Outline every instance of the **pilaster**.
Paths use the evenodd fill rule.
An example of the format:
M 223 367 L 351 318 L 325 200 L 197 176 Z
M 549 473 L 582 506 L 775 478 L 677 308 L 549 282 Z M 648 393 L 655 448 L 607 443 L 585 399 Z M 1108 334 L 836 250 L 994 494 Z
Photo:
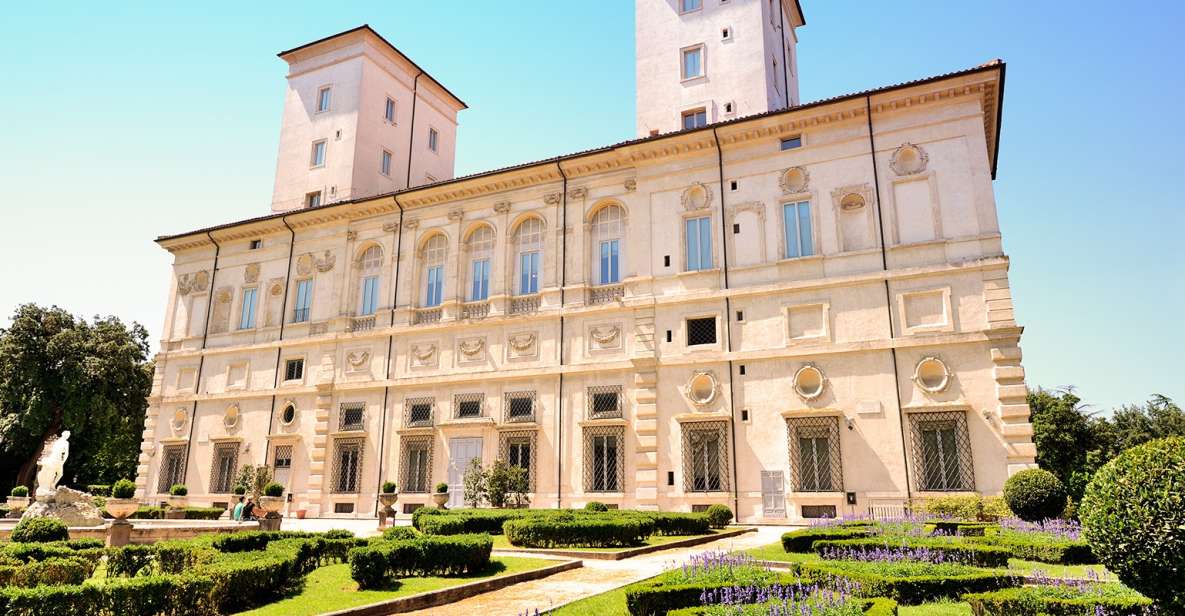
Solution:
M 636 312 L 634 320 L 635 326 L 632 362 L 635 367 L 633 388 L 634 394 L 634 404 L 633 429 L 637 440 L 634 455 L 634 491 L 636 508 L 646 510 L 658 510 L 658 484 L 659 472 L 657 460 L 658 446 L 657 379 L 657 365 L 654 342 L 654 330 L 655 324 L 654 309 L 650 307 Z

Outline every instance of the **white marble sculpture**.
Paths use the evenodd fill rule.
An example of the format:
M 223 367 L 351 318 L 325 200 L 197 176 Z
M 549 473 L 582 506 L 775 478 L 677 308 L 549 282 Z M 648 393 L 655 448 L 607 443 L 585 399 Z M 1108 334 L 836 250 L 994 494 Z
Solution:
M 35 494 L 38 499 L 54 497 L 57 484 L 62 477 L 64 464 L 69 454 L 69 431 L 64 431 L 58 439 L 51 445 L 50 449 L 38 462 L 39 469 L 36 477 L 37 485 Z

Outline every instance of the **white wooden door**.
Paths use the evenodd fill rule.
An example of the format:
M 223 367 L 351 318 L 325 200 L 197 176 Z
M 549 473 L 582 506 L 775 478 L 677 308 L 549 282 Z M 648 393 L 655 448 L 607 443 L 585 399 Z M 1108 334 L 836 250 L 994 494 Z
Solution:
M 482 438 L 455 438 L 450 440 L 449 452 L 450 456 L 448 469 L 449 497 L 448 508 L 458 508 L 464 506 L 464 489 L 463 478 L 465 470 L 469 468 L 472 459 L 476 458 L 480 460 L 482 451 Z
M 784 475 L 782 471 L 761 471 L 761 478 L 763 509 L 763 517 L 772 518 L 786 518 L 786 505 L 784 489 Z

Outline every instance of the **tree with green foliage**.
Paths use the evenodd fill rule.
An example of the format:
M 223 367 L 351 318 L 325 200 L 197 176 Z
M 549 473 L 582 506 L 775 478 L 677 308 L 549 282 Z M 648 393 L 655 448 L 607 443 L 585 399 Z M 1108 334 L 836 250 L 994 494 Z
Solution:
M 148 359 L 148 336 L 146 330 L 135 322 L 129 327 L 115 317 L 95 317 L 91 322 L 77 317 L 58 307 L 44 308 L 31 303 L 17 307 L 9 327 L 0 330 L 0 467 L 17 471 L 0 473 L 0 493 L 6 492 L 14 483 L 32 486 L 37 461 L 48 438 L 66 430 L 71 431 L 71 451 L 63 472 L 63 483 L 77 485 L 112 483 L 122 477 L 135 476 L 147 404 L 153 377 L 153 365 Z

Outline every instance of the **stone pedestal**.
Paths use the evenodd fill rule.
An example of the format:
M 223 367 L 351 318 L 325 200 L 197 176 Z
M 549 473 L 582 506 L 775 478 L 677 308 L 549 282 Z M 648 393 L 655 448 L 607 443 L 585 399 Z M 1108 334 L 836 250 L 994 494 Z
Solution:
M 22 519 L 41 517 L 52 517 L 60 519 L 68 526 L 75 527 L 102 526 L 105 521 L 100 511 L 92 502 L 92 496 L 86 493 L 59 486 L 52 495 L 38 497 L 37 501 L 28 507 L 22 515 Z
M 186 513 L 184 509 L 178 508 L 170 508 L 166 510 L 164 515 L 165 519 L 186 519 Z
M 130 544 L 130 535 L 133 525 L 126 520 L 122 520 L 116 519 L 109 528 L 106 539 L 106 545 L 109 547 L 120 547 Z
M 258 520 L 260 530 L 265 531 L 279 531 L 281 527 L 282 518 L 278 516 L 274 517 L 265 517 Z

